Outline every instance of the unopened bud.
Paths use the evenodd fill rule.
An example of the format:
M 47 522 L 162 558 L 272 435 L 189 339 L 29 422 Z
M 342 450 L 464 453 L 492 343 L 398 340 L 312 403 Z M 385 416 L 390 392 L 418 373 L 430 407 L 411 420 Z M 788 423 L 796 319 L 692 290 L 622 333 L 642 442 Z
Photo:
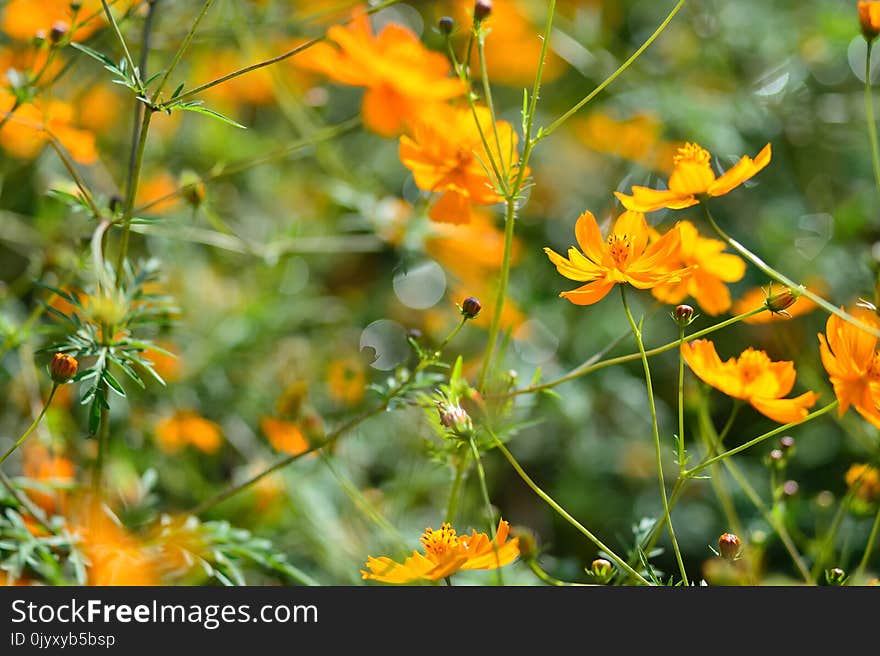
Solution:
M 477 22 L 482 21 L 490 15 L 492 10 L 492 4 L 491 0 L 476 0 L 474 7 L 474 17 Z
M 739 538 L 735 534 L 729 533 L 724 533 L 719 537 L 718 546 L 720 555 L 725 559 L 729 561 L 735 560 L 739 555 L 741 543 Z
M 63 384 L 67 382 L 76 375 L 78 367 L 78 361 L 72 356 L 61 353 L 54 354 L 49 368 L 51 380 L 58 384 Z
M 69 4 L 70 8 L 73 13 L 77 13 L 81 8 L 82 7 L 82 3 L 78 0 L 74 0 Z
M 454 21 L 452 17 L 448 16 L 444 16 L 439 19 L 438 24 L 439 29 L 442 33 L 447 35 L 451 33 L 454 27 Z
M 858 16 L 862 33 L 865 39 L 870 42 L 874 40 L 880 33 L 880 3 L 872 0 L 860 0 L 857 4 Z
M 458 435 L 468 435 L 473 429 L 472 422 L 467 412 L 461 406 L 453 405 L 439 404 L 438 407 L 439 418 L 442 425 Z
M 520 555 L 525 561 L 536 557 L 538 553 L 538 548 L 537 539 L 533 531 L 527 527 L 521 526 L 513 526 L 510 532 L 512 537 L 517 538 Z
M 198 175 L 194 171 L 186 170 L 180 174 L 180 182 L 183 190 L 182 193 L 183 198 L 193 207 L 198 208 L 203 202 L 206 195 L 206 191 L 204 183 Z
M 785 311 L 797 301 L 799 294 L 789 288 L 787 288 L 775 294 L 769 294 L 765 300 L 765 306 L 771 313 L 788 315 L 789 314 Z
M 825 575 L 826 583 L 830 586 L 840 586 L 844 585 L 847 579 L 846 572 L 840 568 L 834 568 L 825 571 Z
M 782 450 L 778 449 L 774 449 L 769 452 L 768 458 L 768 465 L 775 467 L 781 467 L 784 463 L 786 459 L 786 454 Z
M 56 21 L 52 26 L 49 35 L 50 39 L 53 44 L 59 43 L 64 36 L 68 30 L 68 26 L 64 23 L 60 21 Z
M 783 436 L 779 441 L 779 448 L 784 451 L 789 451 L 795 446 L 795 441 L 793 437 L 789 436 Z
M 111 212 L 115 214 L 120 208 L 123 202 L 121 196 L 114 194 L 109 199 L 108 206 Z
M 792 480 L 787 480 L 783 485 L 782 489 L 784 496 L 788 497 L 792 497 L 797 495 L 799 491 L 799 485 L 796 481 Z
M 605 583 L 609 581 L 614 572 L 613 565 L 607 560 L 603 558 L 597 558 L 592 562 L 590 571 L 594 578 L 601 583 Z
M 691 324 L 695 318 L 695 311 L 693 307 L 685 304 L 677 305 L 671 314 L 673 319 L 680 327 L 685 327 Z
M 474 297 L 467 297 L 463 302 L 461 306 L 461 314 L 468 319 L 473 319 L 478 316 L 482 308 L 480 301 Z
M 421 339 L 423 335 L 420 329 L 413 328 L 407 331 L 407 338 L 411 340 L 417 341 Z

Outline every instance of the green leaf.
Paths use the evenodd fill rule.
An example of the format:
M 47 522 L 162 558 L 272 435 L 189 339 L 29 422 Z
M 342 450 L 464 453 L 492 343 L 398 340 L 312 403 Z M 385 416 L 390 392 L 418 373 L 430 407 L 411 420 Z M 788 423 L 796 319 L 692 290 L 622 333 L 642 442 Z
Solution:
M 109 57 L 89 47 L 82 44 L 71 42 L 70 45 L 74 48 L 84 53 L 109 67 L 116 68 L 115 63 Z
M 180 103 L 169 107 L 169 109 L 179 109 L 179 110 L 195 112 L 215 118 L 235 127 L 245 129 L 247 127 L 213 110 L 201 106 L 200 101 L 196 101 L 191 103 Z
M 126 396 L 124 389 L 115 377 L 111 373 L 108 368 L 103 371 L 103 378 L 111 388 L 121 396 L 124 397 Z

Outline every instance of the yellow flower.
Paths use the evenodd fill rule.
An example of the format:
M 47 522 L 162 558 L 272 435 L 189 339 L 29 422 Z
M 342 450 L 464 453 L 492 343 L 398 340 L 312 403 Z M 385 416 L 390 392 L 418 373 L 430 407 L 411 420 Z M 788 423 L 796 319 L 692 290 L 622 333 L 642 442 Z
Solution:
M 366 375 L 360 362 L 355 358 L 334 359 L 328 364 L 327 382 L 330 395 L 334 400 L 350 406 L 357 405 L 364 397 L 366 390 Z
M 681 349 L 685 360 L 694 373 L 706 383 L 732 397 L 747 401 L 757 410 L 774 421 L 784 424 L 801 420 L 808 415 L 807 409 L 813 406 L 819 397 L 816 393 L 809 391 L 794 398 L 782 398 L 790 392 L 796 380 L 796 369 L 791 361 L 772 362 L 764 351 L 748 348 L 739 357 L 721 361 L 712 342 L 703 338 L 682 345 Z
M 308 450 L 310 445 L 297 424 L 270 417 L 265 417 L 261 419 L 260 425 L 262 430 L 274 448 L 278 451 L 292 455 L 296 455 Z
M 880 470 L 867 464 L 853 464 L 848 470 L 845 475 L 845 479 L 847 486 L 854 489 L 854 494 L 860 499 L 869 502 L 880 499 Z
M 873 41 L 880 32 L 880 3 L 873 0 L 860 0 L 857 4 L 858 15 L 862 32 L 865 38 L 869 41 Z
M 674 159 L 674 169 L 668 181 L 668 190 L 657 190 L 639 186 L 633 187 L 631 197 L 616 191 L 615 194 L 626 209 L 639 212 L 651 212 L 662 208 L 681 209 L 695 205 L 699 202 L 699 196 L 707 195 L 713 197 L 724 195 L 751 178 L 768 165 L 771 159 L 771 144 L 767 144 L 754 159 L 747 156 L 742 157 L 739 162 L 720 177 L 716 177 L 710 162 L 711 154 L 696 143 L 687 143 L 680 149 Z
M 686 273 L 688 269 L 675 269 L 680 245 L 680 234 L 677 226 L 649 246 L 649 231 L 643 213 L 626 211 L 617 219 L 611 232 L 604 242 L 595 218 L 589 210 L 579 217 L 575 227 L 576 238 L 584 254 L 572 247 L 568 251 L 568 259 L 547 248 L 543 249 L 560 273 L 569 279 L 588 283 L 574 290 L 561 292 L 560 296 L 578 305 L 591 305 L 604 298 L 616 283 L 628 283 L 639 289 L 648 289 L 664 283 L 678 282 Z
M 687 221 L 681 221 L 676 225 L 680 231 L 681 243 L 675 268 L 688 267 L 691 273 L 677 282 L 661 284 L 652 289 L 652 294 L 660 301 L 674 305 L 680 303 L 688 296 L 693 297 L 707 314 L 714 316 L 726 311 L 731 307 L 731 299 L 729 291 L 725 284 L 740 280 L 745 274 L 745 263 L 739 256 L 721 252 L 726 248 L 726 244 L 719 240 L 701 237 L 693 224 Z
M 825 334 L 818 334 L 822 362 L 828 374 L 839 403 L 840 416 L 851 406 L 876 427 L 880 427 L 880 353 L 877 349 L 877 337 L 834 315 L 830 315 L 827 321 Z M 880 318 L 868 309 L 859 307 L 851 313 L 860 321 L 876 329 L 880 327 Z
M 401 564 L 386 557 L 369 557 L 365 565 L 370 571 L 361 570 L 362 578 L 397 584 L 408 583 L 418 580 L 428 580 L 435 581 L 452 575 L 460 570 L 495 569 L 513 562 L 519 556 L 519 538 L 508 539 L 509 523 L 502 519 L 499 523 L 494 542 L 484 533 L 458 536 L 450 524 L 444 523 L 439 530 L 427 528 L 420 539 L 425 552 L 424 556 L 416 551 Z

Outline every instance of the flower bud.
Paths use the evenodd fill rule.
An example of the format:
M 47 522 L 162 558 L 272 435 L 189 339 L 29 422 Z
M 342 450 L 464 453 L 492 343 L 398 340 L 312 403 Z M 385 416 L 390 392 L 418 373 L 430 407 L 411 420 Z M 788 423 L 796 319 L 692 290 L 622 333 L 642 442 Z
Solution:
M 783 436 L 779 441 L 779 448 L 783 451 L 789 451 L 795 446 L 795 441 L 793 437 L 789 436 Z
M 870 42 L 874 40 L 880 33 L 880 3 L 873 0 L 860 0 L 857 4 L 858 16 L 862 33 L 865 39 Z
M 739 555 L 741 543 L 739 538 L 735 534 L 729 533 L 724 533 L 719 537 L 718 546 L 721 557 L 729 561 L 735 560 Z
M 55 353 L 49 367 L 50 375 L 51 379 L 57 384 L 63 384 L 67 382 L 76 375 L 78 367 L 78 361 L 72 356 L 61 353 Z
M 411 340 L 416 341 L 420 340 L 423 336 L 422 331 L 416 328 L 412 328 L 407 331 L 407 339 Z
M 775 467 L 779 467 L 783 466 L 786 459 L 786 454 L 782 450 L 778 449 L 772 449 L 768 456 L 768 465 Z
M 439 19 L 438 24 L 440 31 L 444 34 L 449 35 L 452 31 L 454 27 L 454 21 L 452 17 L 448 16 L 444 16 Z
M 774 294 L 769 294 L 765 300 L 765 306 L 771 313 L 788 315 L 789 314 L 785 311 L 797 301 L 799 294 L 790 288 L 786 288 L 779 292 Z
M 691 324 L 695 318 L 695 312 L 693 307 L 685 304 L 677 305 L 671 314 L 673 319 L 680 327 L 685 327 Z
M 203 203 L 206 195 L 206 191 L 204 183 L 196 173 L 190 170 L 184 170 L 180 176 L 180 183 L 183 189 L 182 196 L 190 206 L 197 208 Z
M 480 301 L 474 297 L 467 297 L 463 302 L 461 306 L 461 314 L 468 319 L 475 319 L 479 314 L 482 307 Z
M 525 560 L 529 560 L 538 556 L 538 548 L 537 539 L 533 531 L 527 527 L 521 526 L 513 526 L 510 531 L 511 536 L 518 539 L 518 544 L 520 556 Z
M 614 573 L 614 567 L 609 561 L 603 558 L 597 558 L 591 563 L 590 572 L 596 580 L 602 583 L 608 582 Z
M 439 418 L 442 425 L 458 435 L 468 435 L 473 429 L 472 422 L 467 412 L 460 405 L 451 405 L 440 403 L 438 407 Z
M 476 0 L 474 7 L 474 17 L 477 22 L 482 21 L 490 15 L 492 10 L 492 4 L 491 0 Z
M 69 5 L 71 12 L 75 14 L 76 13 L 81 9 L 82 5 L 82 3 L 78 0 L 73 0 Z
M 840 586 L 844 585 L 848 577 L 843 569 L 839 568 L 834 568 L 825 571 L 825 577 L 827 585 L 832 586 Z
M 56 21 L 52 26 L 49 35 L 49 37 L 52 43 L 55 44 L 59 43 L 64 36 L 68 30 L 68 26 L 64 23 L 60 21 Z
M 783 495 L 787 497 L 791 497 L 796 496 L 799 491 L 799 485 L 796 481 L 792 480 L 788 480 L 783 483 L 782 489 Z

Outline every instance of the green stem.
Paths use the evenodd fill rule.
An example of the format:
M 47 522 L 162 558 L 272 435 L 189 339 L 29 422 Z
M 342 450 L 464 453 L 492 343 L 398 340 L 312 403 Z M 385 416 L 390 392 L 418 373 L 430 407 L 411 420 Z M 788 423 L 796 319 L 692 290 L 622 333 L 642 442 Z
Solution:
M 865 74 L 865 104 L 866 118 L 869 138 L 871 146 L 873 171 L 875 183 L 880 192 L 880 147 L 878 147 L 878 140 L 873 105 L 871 85 L 871 58 L 873 41 L 868 41 L 866 51 Z
M 678 452 L 679 478 L 683 478 L 686 467 L 685 458 L 684 414 L 684 359 L 682 350 L 679 347 L 678 356 Z M 683 324 L 680 328 L 680 337 L 679 341 L 680 347 L 684 345 L 685 339 L 685 327 Z
M 17 489 L 7 475 L 0 469 L 0 482 L 21 507 L 25 509 L 48 535 L 54 533 L 53 529 L 47 523 L 45 514 L 42 509 L 37 506 L 30 500 L 26 494 Z
M 717 441 L 719 445 L 722 444 L 731 429 L 740 410 L 743 406 L 743 402 L 739 399 L 735 399 L 733 407 L 727 421 L 725 423 L 717 437 Z
M 496 558 L 496 566 L 495 570 L 497 578 L 498 585 L 503 587 L 504 583 L 503 576 L 498 556 L 498 546 L 496 540 L 496 531 L 495 516 L 490 497 L 484 469 L 481 461 L 480 454 L 472 434 L 468 440 L 477 471 L 480 484 L 482 497 L 486 507 L 486 511 L 489 522 L 489 537 L 491 538 Z
M 561 378 L 538 385 L 509 392 L 505 396 L 513 396 L 538 392 L 555 387 L 561 384 L 605 368 L 641 359 L 641 354 L 637 352 L 597 362 L 592 358 L 576 368 Z M 696 332 L 688 336 L 688 340 L 698 339 L 767 310 L 764 305 L 726 320 L 702 330 Z M 652 357 L 680 347 L 681 341 L 677 339 L 664 345 L 645 351 L 645 355 Z
M 645 585 L 651 585 L 651 583 L 635 570 L 625 561 L 614 553 L 591 532 L 573 517 L 531 479 L 511 453 L 494 433 L 490 433 L 496 446 L 502 453 L 520 477 L 533 492 L 543 500 L 556 512 L 592 542 L 596 547 L 602 551 L 632 578 Z
M 438 353 L 442 352 L 443 350 L 448 344 L 458 333 L 464 326 L 468 320 L 468 316 L 463 316 L 461 320 L 454 330 L 448 335 L 438 347 L 437 350 Z
M 863 555 L 853 577 L 856 582 L 860 580 L 870 560 L 875 544 L 880 533 L 880 505 L 878 505 L 878 510 L 875 516 L 871 532 Z
M 189 46 L 202 20 L 207 13 L 214 1 L 215 0 L 206 0 L 199 14 L 191 26 L 172 59 L 171 63 L 166 70 L 155 91 L 153 97 L 158 99 L 168 80 L 180 61 L 183 55 Z
M 690 477 L 705 468 L 719 461 L 723 460 L 740 452 L 748 449 L 779 434 L 806 423 L 814 419 L 826 414 L 837 407 L 838 403 L 836 399 L 824 407 L 809 414 L 801 420 L 782 425 L 747 442 L 737 447 L 731 449 L 709 459 L 705 460 L 691 469 L 686 471 L 686 476 Z
M 127 65 L 139 88 L 143 91 L 143 84 L 138 73 L 137 67 L 131 55 L 125 40 L 121 32 L 117 22 L 106 0 L 101 0 L 105 15 L 106 15 L 114 33 L 122 48 Z
M 564 581 L 554 578 L 539 566 L 535 558 L 530 558 L 525 560 L 526 564 L 535 575 L 542 581 L 552 586 L 561 587 L 595 587 L 591 584 L 577 583 Z
M 97 443 L 97 452 L 92 482 L 93 489 L 100 499 L 100 493 L 102 484 L 104 464 L 107 451 L 109 447 L 109 432 L 110 424 L 109 409 L 102 405 L 100 413 L 100 426 Z M 104 385 L 104 397 L 106 400 L 107 394 L 106 385 Z
M 46 401 L 38 415 L 22 435 L 4 454 L 0 459 L 0 465 L 30 436 L 37 427 L 41 421 L 49 407 L 53 399 L 58 388 L 58 384 L 54 382 Z
M 115 272 L 117 289 L 122 284 L 122 272 L 128 249 L 131 226 L 132 212 L 137 192 L 138 184 L 143 162 L 148 133 L 153 111 L 147 107 L 143 117 L 135 149 L 136 155 L 127 186 L 127 194 L 122 219 L 123 229 Z
M 649 363 L 644 347 L 641 331 L 632 314 L 626 298 L 626 286 L 622 283 L 620 287 L 622 303 L 633 334 L 636 339 L 643 366 L 647 390 L 651 418 L 652 432 L 654 441 L 658 478 L 665 519 L 684 586 L 690 586 L 683 562 L 679 546 L 675 535 L 671 518 L 662 465 L 662 451 L 659 433 L 659 427 L 653 391 L 652 378 Z
M 63 146 L 54 134 L 50 132 L 46 128 L 45 132 L 49 138 L 49 143 L 56 152 L 63 165 L 73 179 L 83 198 L 96 218 L 100 218 L 102 215 L 101 211 L 97 206 L 85 182 L 79 174 Z
M 709 210 L 708 199 L 704 198 L 700 200 L 706 217 L 713 228 L 726 243 L 765 274 L 774 280 L 809 298 L 828 312 L 837 315 L 842 319 L 875 336 L 880 337 L 880 330 L 866 324 L 845 311 L 835 306 L 825 299 L 809 290 L 804 286 L 798 284 L 773 268 L 739 242 L 734 239 L 722 230 Z
M 455 471 L 452 483 L 450 489 L 445 518 L 445 522 L 450 524 L 454 523 L 457 511 L 458 503 L 460 497 L 461 487 L 467 466 L 467 454 L 463 454 L 455 467 Z
M 660 35 L 666 28 L 685 3 L 685 0 L 679 0 L 664 20 L 653 33 L 632 56 L 590 93 L 540 133 L 538 140 L 545 138 L 557 129 L 608 86 L 612 83 L 636 61 L 643 53 Z

